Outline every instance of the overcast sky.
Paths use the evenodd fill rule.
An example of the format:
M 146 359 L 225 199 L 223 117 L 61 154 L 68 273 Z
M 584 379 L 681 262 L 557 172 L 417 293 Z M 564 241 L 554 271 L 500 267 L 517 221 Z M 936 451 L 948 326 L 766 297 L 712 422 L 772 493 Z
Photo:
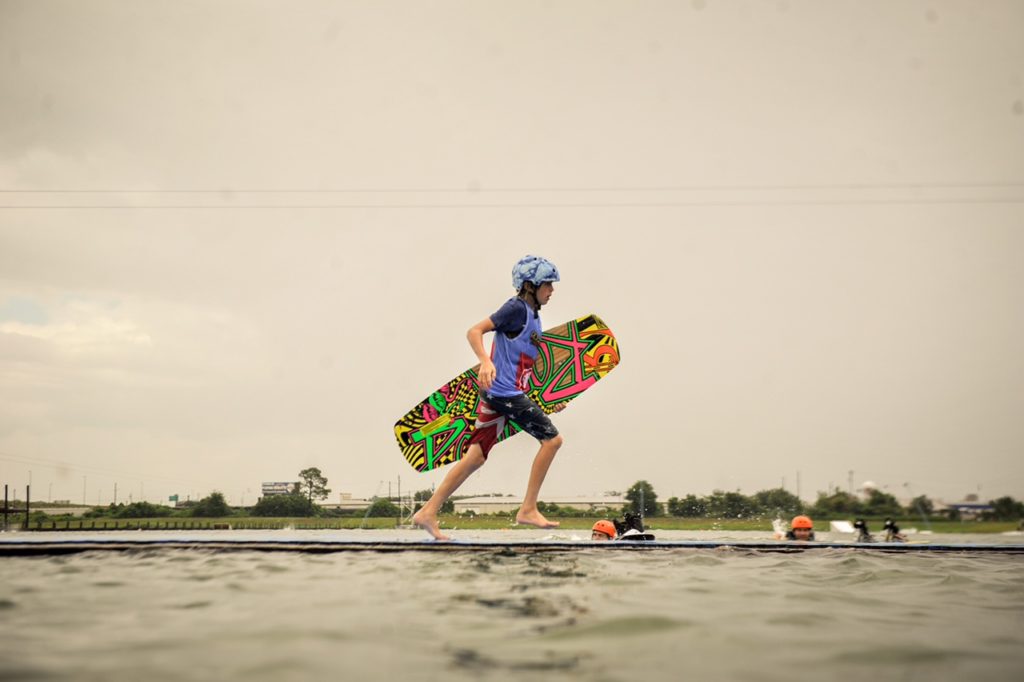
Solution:
M 621 341 L 622 363 L 555 420 L 566 439 L 540 497 L 596 494 L 648 479 L 661 497 L 784 486 L 813 501 L 819 491 L 871 481 L 899 497 L 1024 496 L 1024 4 L 1019 1 L 481 2 L 84 2 L 0 1 L 0 480 L 23 489 L 31 474 L 35 498 L 110 502 L 116 481 L 120 500 L 224 492 L 233 503 L 254 502 L 262 481 L 294 480 L 300 468 L 319 466 L 335 491 L 362 496 L 431 487 L 446 470 L 419 475 L 406 464 L 392 434 L 394 421 L 432 390 L 475 362 L 464 332 L 512 295 L 510 268 L 526 252 L 553 259 L 564 277 L 543 315 L 546 327 L 592 312 L 602 316 Z M 460 492 L 522 494 L 536 443 L 522 435 L 501 445 Z

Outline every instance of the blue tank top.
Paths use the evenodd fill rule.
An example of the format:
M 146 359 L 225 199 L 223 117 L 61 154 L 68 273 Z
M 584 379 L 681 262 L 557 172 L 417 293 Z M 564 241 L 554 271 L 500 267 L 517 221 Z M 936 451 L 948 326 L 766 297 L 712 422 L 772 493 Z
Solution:
M 517 298 L 526 310 L 526 324 L 516 337 L 510 338 L 503 333 L 496 333 L 491 352 L 491 358 L 496 368 L 496 378 L 488 393 L 496 397 L 509 397 L 521 394 L 528 389 L 533 367 L 538 353 L 537 347 L 532 343 L 531 338 L 535 333 L 539 339 L 541 332 L 541 323 L 539 315 L 535 315 L 527 302 Z

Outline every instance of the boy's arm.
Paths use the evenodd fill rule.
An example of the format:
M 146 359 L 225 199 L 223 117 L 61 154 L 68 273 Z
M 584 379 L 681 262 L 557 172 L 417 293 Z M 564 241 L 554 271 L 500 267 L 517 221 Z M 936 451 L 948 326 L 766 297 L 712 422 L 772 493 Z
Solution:
M 484 347 L 483 334 L 494 331 L 495 325 L 489 317 L 479 322 L 467 331 L 467 338 L 472 349 L 480 362 L 480 368 L 477 381 L 484 390 L 488 390 L 495 379 L 496 373 L 495 367 Z

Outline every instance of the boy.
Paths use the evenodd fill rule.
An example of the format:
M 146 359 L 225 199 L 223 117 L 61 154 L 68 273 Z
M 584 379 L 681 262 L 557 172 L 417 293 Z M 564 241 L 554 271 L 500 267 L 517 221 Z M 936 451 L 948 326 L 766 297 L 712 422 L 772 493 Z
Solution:
M 792 519 L 790 530 L 786 532 L 784 539 L 794 541 L 814 541 L 815 539 L 812 520 L 807 515 L 798 515 Z
M 478 380 L 481 396 L 475 430 L 465 455 L 453 465 L 430 499 L 412 518 L 414 524 L 424 529 L 437 540 L 449 540 L 440 530 L 437 515 L 441 506 L 471 474 L 484 464 L 491 449 L 504 429 L 507 420 L 511 420 L 541 443 L 533 463 L 525 496 L 515 522 L 543 528 L 557 527 L 559 523 L 546 520 L 537 507 L 539 490 L 556 453 L 563 443 L 562 437 L 549 418 L 524 392 L 528 387 L 542 332 L 539 310 L 549 301 L 560 275 L 554 264 L 544 258 L 527 255 L 513 269 L 513 285 L 518 294 L 505 303 L 497 312 L 470 328 L 467 333 L 469 343 L 480 362 Z M 491 356 L 485 352 L 483 334 L 494 331 L 495 335 Z M 564 403 L 555 410 L 564 409 Z

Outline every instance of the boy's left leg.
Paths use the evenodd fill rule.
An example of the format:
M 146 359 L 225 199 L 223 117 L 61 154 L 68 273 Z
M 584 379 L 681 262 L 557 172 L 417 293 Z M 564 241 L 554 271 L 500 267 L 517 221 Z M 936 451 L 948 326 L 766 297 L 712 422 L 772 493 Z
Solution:
M 492 408 L 482 396 L 478 406 L 479 416 L 465 455 L 449 469 L 441 484 L 427 502 L 412 518 L 413 523 L 427 531 L 431 536 L 438 540 L 446 540 L 450 539 L 440 531 L 438 516 L 441 506 L 465 481 L 468 477 L 485 463 L 489 452 L 496 442 L 506 424 L 506 418 Z
M 438 520 L 438 514 L 442 505 L 465 481 L 468 477 L 483 465 L 486 460 L 481 447 L 477 444 L 473 444 L 469 448 L 465 456 L 453 465 L 446 475 L 441 484 L 422 508 L 413 515 L 412 522 L 426 531 L 437 540 L 446 540 L 451 539 L 440 531 Z

